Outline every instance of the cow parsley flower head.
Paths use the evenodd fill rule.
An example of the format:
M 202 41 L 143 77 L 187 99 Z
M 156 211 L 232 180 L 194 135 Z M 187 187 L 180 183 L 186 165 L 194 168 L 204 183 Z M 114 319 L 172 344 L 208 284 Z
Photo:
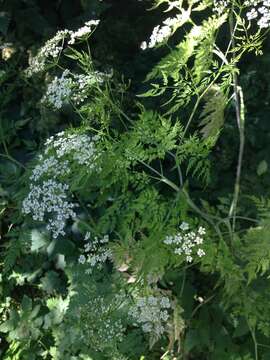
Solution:
M 60 235 L 64 235 L 65 234 L 64 230 L 67 220 L 76 218 L 76 213 L 74 212 L 75 204 L 69 202 L 67 192 L 68 194 L 69 187 L 67 184 L 63 184 L 53 179 L 45 180 L 41 185 L 31 184 L 29 193 L 23 202 L 22 212 L 25 214 L 32 214 L 33 220 L 43 222 L 47 222 L 47 230 L 52 232 L 53 237 L 56 238 Z
M 61 30 L 56 33 L 54 37 L 48 40 L 42 48 L 38 51 L 37 55 L 29 59 L 29 66 L 26 72 L 26 76 L 30 77 L 34 74 L 44 71 L 48 63 L 53 63 L 57 61 L 63 49 L 65 43 L 65 39 L 69 39 L 67 44 L 71 45 L 74 44 L 77 39 L 83 39 L 92 33 L 94 28 L 99 24 L 99 20 L 91 20 L 86 22 L 84 26 L 75 31 L 67 30 Z
M 102 352 L 107 348 L 109 344 L 115 344 L 122 341 L 123 339 L 125 328 L 121 319 L 117 312 L 120 302 L 118 296 L 111 297 L 108 299 L 102 296 L 96 296 L 90 298 L 89 302 L 78 308 L 78 315 L 80 327 L 83 337 L 87 339 L 90 343 L 92 348 L 95 348 L 97 351 Z
M 26 72 L 26 76 L 31 76 L 36 73 L 43 72 L 48 61 L 55 62 L 58 57 L 63 49 L 64 42 L 66 37 L 68 37 L 72 32 L 68 30 L 62 30 L 57 32 L 55 36 L 47 41 L 43 47 L 38 51 L 37 55 L 29 60 L 29 66 Z
M 93 32 L 93 28 L 97 26 L 99 24 L 99 20 L 92 20 L 87 22 L 86 22 L 84 26 L 80 28 L 76 31 L 71 33 L 70 39 L 67 43 L 71 45 L 74 44 L 77 39 L 81 39 L 86 37 L 92 33 Z
M 69 72 L 70 71 L 66 70 L 62 73 L 61 77 L 55 77 L 51 83 L 48 86 L 46 93 L 43 97 L 41 101 L 42 103 L 46 104 L 46 103 L 52 106 L 52 108 L 58 109 L 62 108 L 63 104 L 68 102 L 70 98 L 72 91 L 72 80 L 69 76 Z
M 183 21 L 183 17 L 185 17 L 185 13 L 183 11 L 183 14 L 178 14 L 176 17 L 172 18 L 167 18 L 167 19 L 163 21 L 163 25 L 157 25 L 153 30 L 148 43 L 148 45 L 146 41 L 141 42 L 141 49 L 144 50 L 148 48 L 153 48 L 167 40 L 173 33 L 175 31 L 175 27 Z
M 205 255 L 205 253 L 201 246 L 203 243 L 203 236 L 206 232 L 204 227 L 200 226 L 197 231 L 189 231 L 189 223 L 183 222 L 180 226 L 180 231 L 175 235 L 166 236 L 165 240 L 163 242 L 167 245 L 172 247 L 175 254 L 179 255 L 184 256 L 187 262 L 189 263 L 193 261 L 193 257 L 196 256 L 201 257 Z
M 219 15 L 220 15 L 229 10 L 230 6 L 230 0 L 214 0 L 214 8 L 213 6 L 214 12 L 215 12 Z
M 267 28 L 270 26 L 270 0 L 246 0 L 243 5 L 245 6 L 246 10 L 246 19 L 249 21 L 256 21 L 257 25 L 260 29 Z M 230 1 L 228 0 L 214 0 L 214 11 L 219 15 L 229 10 L 230 10 Z
M 48 86 L 45 94 L 41 100 L 41 103 L 50 107 L 56 110 L 61 109 L 67 103 L 71 102 L 77 105 L 81 104 L 89 95 L 90 90 L 95 86 L 104 82 L 105 78 L 109 76 L 109 75 L 96 71 L 89 74 L 72 74 L 67 68 L 60 77 L 55 77 Z
M 58 159 L 65 157 L 70 157 L 76 162 L 81 165 L 86 165 L 88 170 L 89 171 L 94 169 L 98 170 L 96 162 L 100 155 L 100 153 L 96 146 L 97 142 L 101 138 L 97 135 L 91 137 L 90 135 L 74 133 L 72 134 L 66 134 L 61 132 L 51 137 L 45 142 L 45 154 L 49 154 L 53 151 Z
M 30 178 L 31 181 L 37 181 L 44 176 L 56 179 L 54 178 L 61 176 L 61 177 L 69 173 L 70 169 L 68 165 L 68 161 L 61 161 L 53 156 L 49 156 L 51 157 L 45 158 L 41 157 L 40 160 L 41 160 L 35 167 L 32 171 Z
M 135 324 L 140 325 L 142 328 L 143 332 L 147 333 L 157 338 L 161 337 L 165 330 L 166 324 L 169 318 L 168 310 L 171 306 L 169 298 L 162 296 L 161 298 L 160 296 L 156 297 L 151 295 L 147 297 L 142 297 L 138 298 L 134 306 L 132 306 L 129 312 L 129 316 L 134 320 Z
M 30 190 L 22 204 L 22 210 L 23 214 L 31 214 L 34 221 L 38 221 L 46 223 L 46 227 L 52 234 L 54 238 L 65 234 L 64 229 L 68 220 L 76 218 L 75 208 L 78 206 L 70 201 L 69 186 L 65 181 L 65 177 L 70 174 L 74 166 L 85 166 L 87 173 L 94 169 L 99 170 L 96 164 L 99 154 L 96 147 L 96 143 L 100 137 L 97 136 L 91 137 L 85 134 L 67 134 L 61 132 L 46 141 L 44 154 L 40 155 L 38 163 L 33 169 L 30 178 Z
M 91 274 L 94 268 L 101 269 L 105 262 L 112 260 L 112 253 L 108 246 L 109 236 L 105 234 L 102 238 L 94 237 L 92 240 L 89 232 L 87 232 L 84 239 L 85 240 L 84 249 L 84 254 L 80 255 L 78 262 L 82 264 L 86 264 L 90 266 L 86 271 L 86 273 Z
M 243 3 L 247 8 L 247 12 L 246 14 L 247 20 L 252 21 L 256 21 L 258 26 L 260 29 L 267 28 L 270 26 L 270 0 L 247 0 Z

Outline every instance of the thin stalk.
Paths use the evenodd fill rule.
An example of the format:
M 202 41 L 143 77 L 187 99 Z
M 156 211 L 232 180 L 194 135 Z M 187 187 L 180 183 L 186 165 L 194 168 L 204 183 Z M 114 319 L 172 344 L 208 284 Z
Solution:
M 0 157 L 2 157 L 7 159 L 14 163 L 25 170 L 26 170 L 26 167 L 21 163 L 8 154 L 0 154 Z
M 248 325 L 252 338 L 254 345 L 254 352 L 255 360 L 258 360 L 259 359 L 258 354 L 258 345 L 255 332 L 249 324 L 248 322 Z
M 244 101 L 242 89 L 238 84 L 238 77 L 235 71 L 233 74 L 233 85 L 235 101 L 237 126 L 239 131 L 239 148 L 237 168 L 236 173 L 236 177 L 235 181 L 233 198 L 229 212 L 229 217 L 232 217 L 232 231 L 235 232 L 236 219 L 237 205 L 239 197 L 240 189 L 241 172 L 243 159 L 244 147 L 245 142 L 244 127 L 245 123 L 244 108 Z M 233 13 L 230 17 L 230 28 L 232 44 L 233 48 L 235 45 L 234 35 L 233 31 L 234 25 Z M 234 60 L 234 54 L 233 57 Z

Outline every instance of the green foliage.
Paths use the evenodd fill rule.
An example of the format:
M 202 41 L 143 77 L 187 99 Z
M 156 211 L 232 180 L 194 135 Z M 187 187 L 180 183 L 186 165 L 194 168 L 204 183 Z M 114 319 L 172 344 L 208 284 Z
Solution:
M 267 34 L 246 19 L 247 8 L 235 1 L 217 15 L 211 1 L 182 1 L 158 0 L 153 3 L 132 1 L 123 3 L 81 0 L 52 3 L 32 0 L 3 2 L 0 17 L 1 65 L 0 152 L 0 268 L 0 310 L 1 360 L 153 360 L 158 359 L 269 360 L 270 323 L 269 288 L 270 265 L 269 222 L 270 197 L 268 173 L 269 151 L 268 91 L 269 59 L 266 51 L 261 60 L 245 53 L 262 51 L 263 41 Z M 160 23 L 152 33 L 151 42 L 158 33 L 156 49 L 139 50 L 139 42 L 148 38 L 148 24 Z M 70 31 L 46 43 L 46 52 L 39 49 L 62 27 Z M 168 13 L 165 23 L 159 9 Z M 247 156 L 242 156 L 245 139 Z M 150 4 L 155 9 L 147 13 Z

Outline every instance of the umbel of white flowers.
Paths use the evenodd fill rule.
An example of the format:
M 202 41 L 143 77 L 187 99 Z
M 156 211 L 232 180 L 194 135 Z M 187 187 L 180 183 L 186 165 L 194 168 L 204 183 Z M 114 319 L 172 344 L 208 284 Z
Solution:
M 247 20 L 250 21 L 255 21 L 257 22 L 257 26 L 261 29 L 268 28 L 270 25 L 270 0 L 246 0 L 243 4 L 245 8 L 245 15 Z M 214 0 L 214 11 L 218 13 L 219 15 L 226 11 L 230 9 L 231 0 Z
M 176 26 L 183 22 L 186 15 L 185 11 L 181 14 L 178 14 L 176 17 L 172 18 L 167 18 L 167 19 L 163 21 L 162 26 L 161 25 L 157 25 L 153 30 L 149 40 L 148 43 L 146 41 L 142 42 L 141 47 L 142 51 L 148 48 L 153 48 L 167 40 L 172 34 L 175 30 Z
M 183 222 L 180 226 L 180 231 L 175 235 L 171 236 L 167 236 L 163 242 L 167 245 L 172 246 L 175 254 L 185 256 L 186 261 L 190 263 L 193 261 L 194 256 L 203 257 L 205 253 L 201 246 L 203 243 L 203 236 L 206 231 L 201 225 L 197 231 L 189 231 L 189 223 Z
M 94 268 L 100 269 L 107 260 L 112 260 L 112 251 L 108 248 L 109 236 L 105 234 L 102 238 L 94 237 L 92 240 L 90 232 L 87 232 L 84 239 L 86 242 L 84 246 L 84 254 L 80 255 L 78 261 L 81 264 L 86 264 L 90 266 L 86 271 L 87 274 L 91 274 Z
M 130 308 L 129 315 L 136 323 L 142 327 L 143 332 L 148 333 L 158 338 L 164 333 L 167 320 L 168 320 L 169 316 L 168 310 L 171 306 L 169 298 L 162 296 L 154 296 L 150 295 L 152 296 L 138 298 L 134 306 Z
M 47 41 L 44 46 L 40 49 L 35 57 L 30 58 L 29 63 L 29 67 L 26 71 L 26 76 L 31 76 L 36 73 L 44 71 L 48 60 L 52 63 L 57 61 L 63 49 L 64 44 L 66 39 L 68 44 L 71 45 L 78 41 L 85 39 L 90 36 L 94 29 L 99 24 L 99 20 L 92 20 L 85 23 L 83 27 L 75 31 L 65 29 L 57 32 L 55 36 Z
M 77 105 L 81 103 L 87 98 L 89 94 L 89 90 L 95 85 L 102 84 L 106 76 L 107 78 L 109 75 L 96 71 L 94 71 L 89 74 L 72 74 L 67 68 L 60 77 L 55 77 L 49 84 L 46 92 L 41 101 L 42 104 L 47 105 L 52 108 L 58 110 L 62 108 L 64 104 L 68 103 L 70 101 Z
M 76 217 L 75 209 L 77 204 L 70 202 L 69 185 L 64 182 L 65 176 L 71 172 L 71 168 L 73 163 L 85 166 L 86 172 L 95 170 L 99 171 L 96 162 L 99 156 L 96 146 L 97 141 L 100 140 L 98 136 L 91 137 L 85 134 L 67 134 L 61 132 L 46 141 L 44 154 L 39 157 L 39 162 L 32 171 L 30 178 L 30 191 L 22 203 L 22 214 L 31 214 L 34 221 L 45 222 L 47 230 L 51 231 L 54 238 L 56 238 L 60 235 L 65 235 L 64 229 L 68 220 Z

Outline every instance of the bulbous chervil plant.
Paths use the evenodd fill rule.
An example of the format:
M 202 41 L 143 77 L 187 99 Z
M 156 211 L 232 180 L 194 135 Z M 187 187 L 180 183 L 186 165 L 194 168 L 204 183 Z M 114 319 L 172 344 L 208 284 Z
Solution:
M 92 40 L 102 26 L 102 20 L 91 19 L 75 30 L 60 30 L 29 58 L 29 66 L 22 70 L 20 75 L 28 88 L 39 86 L 39 98 L 37 106 L 41 114 L 54 114 L 55 118 L 65 117 L 64 126 L 55 125 L 54 131 L 32 155 L 30 160 L 22 164 L 9 153 L 4 140 L 1 158 L 24 170 L 13 189 L 12 206 L 4 206 L 1 212 L 10 219 L 2 253 L 1 297 L 0 314 L 1 355 L 4 360 L 26 359 L 143 360 L 162 359 L 249 360 L 270 359 L 270 304 L 269 300 L 270 242 L 269 200 L 242 186 L 247 120 L 246 95 L 241 82 L 241 69 L 247 55 L 256 62 L 257 56 L 262 55 L 270 24 L 270 1 L 202 0 L 157 0 L 150 5 L 155 9 L 162 9 L 163 19 L 140 44 L 140 57 L 149 56 L 156 59 L 141 88 L 134 96 L 129 83 L 119 72 L 96 60 L 92 53 Z M 229 148 L 234 176 L 229 183 L 218 183 L 220 197 L 212 190 L 220 152 L 228 128 L 233 136 Z M 265 160 L 257 167 L 257 178 L 268 170 Z

